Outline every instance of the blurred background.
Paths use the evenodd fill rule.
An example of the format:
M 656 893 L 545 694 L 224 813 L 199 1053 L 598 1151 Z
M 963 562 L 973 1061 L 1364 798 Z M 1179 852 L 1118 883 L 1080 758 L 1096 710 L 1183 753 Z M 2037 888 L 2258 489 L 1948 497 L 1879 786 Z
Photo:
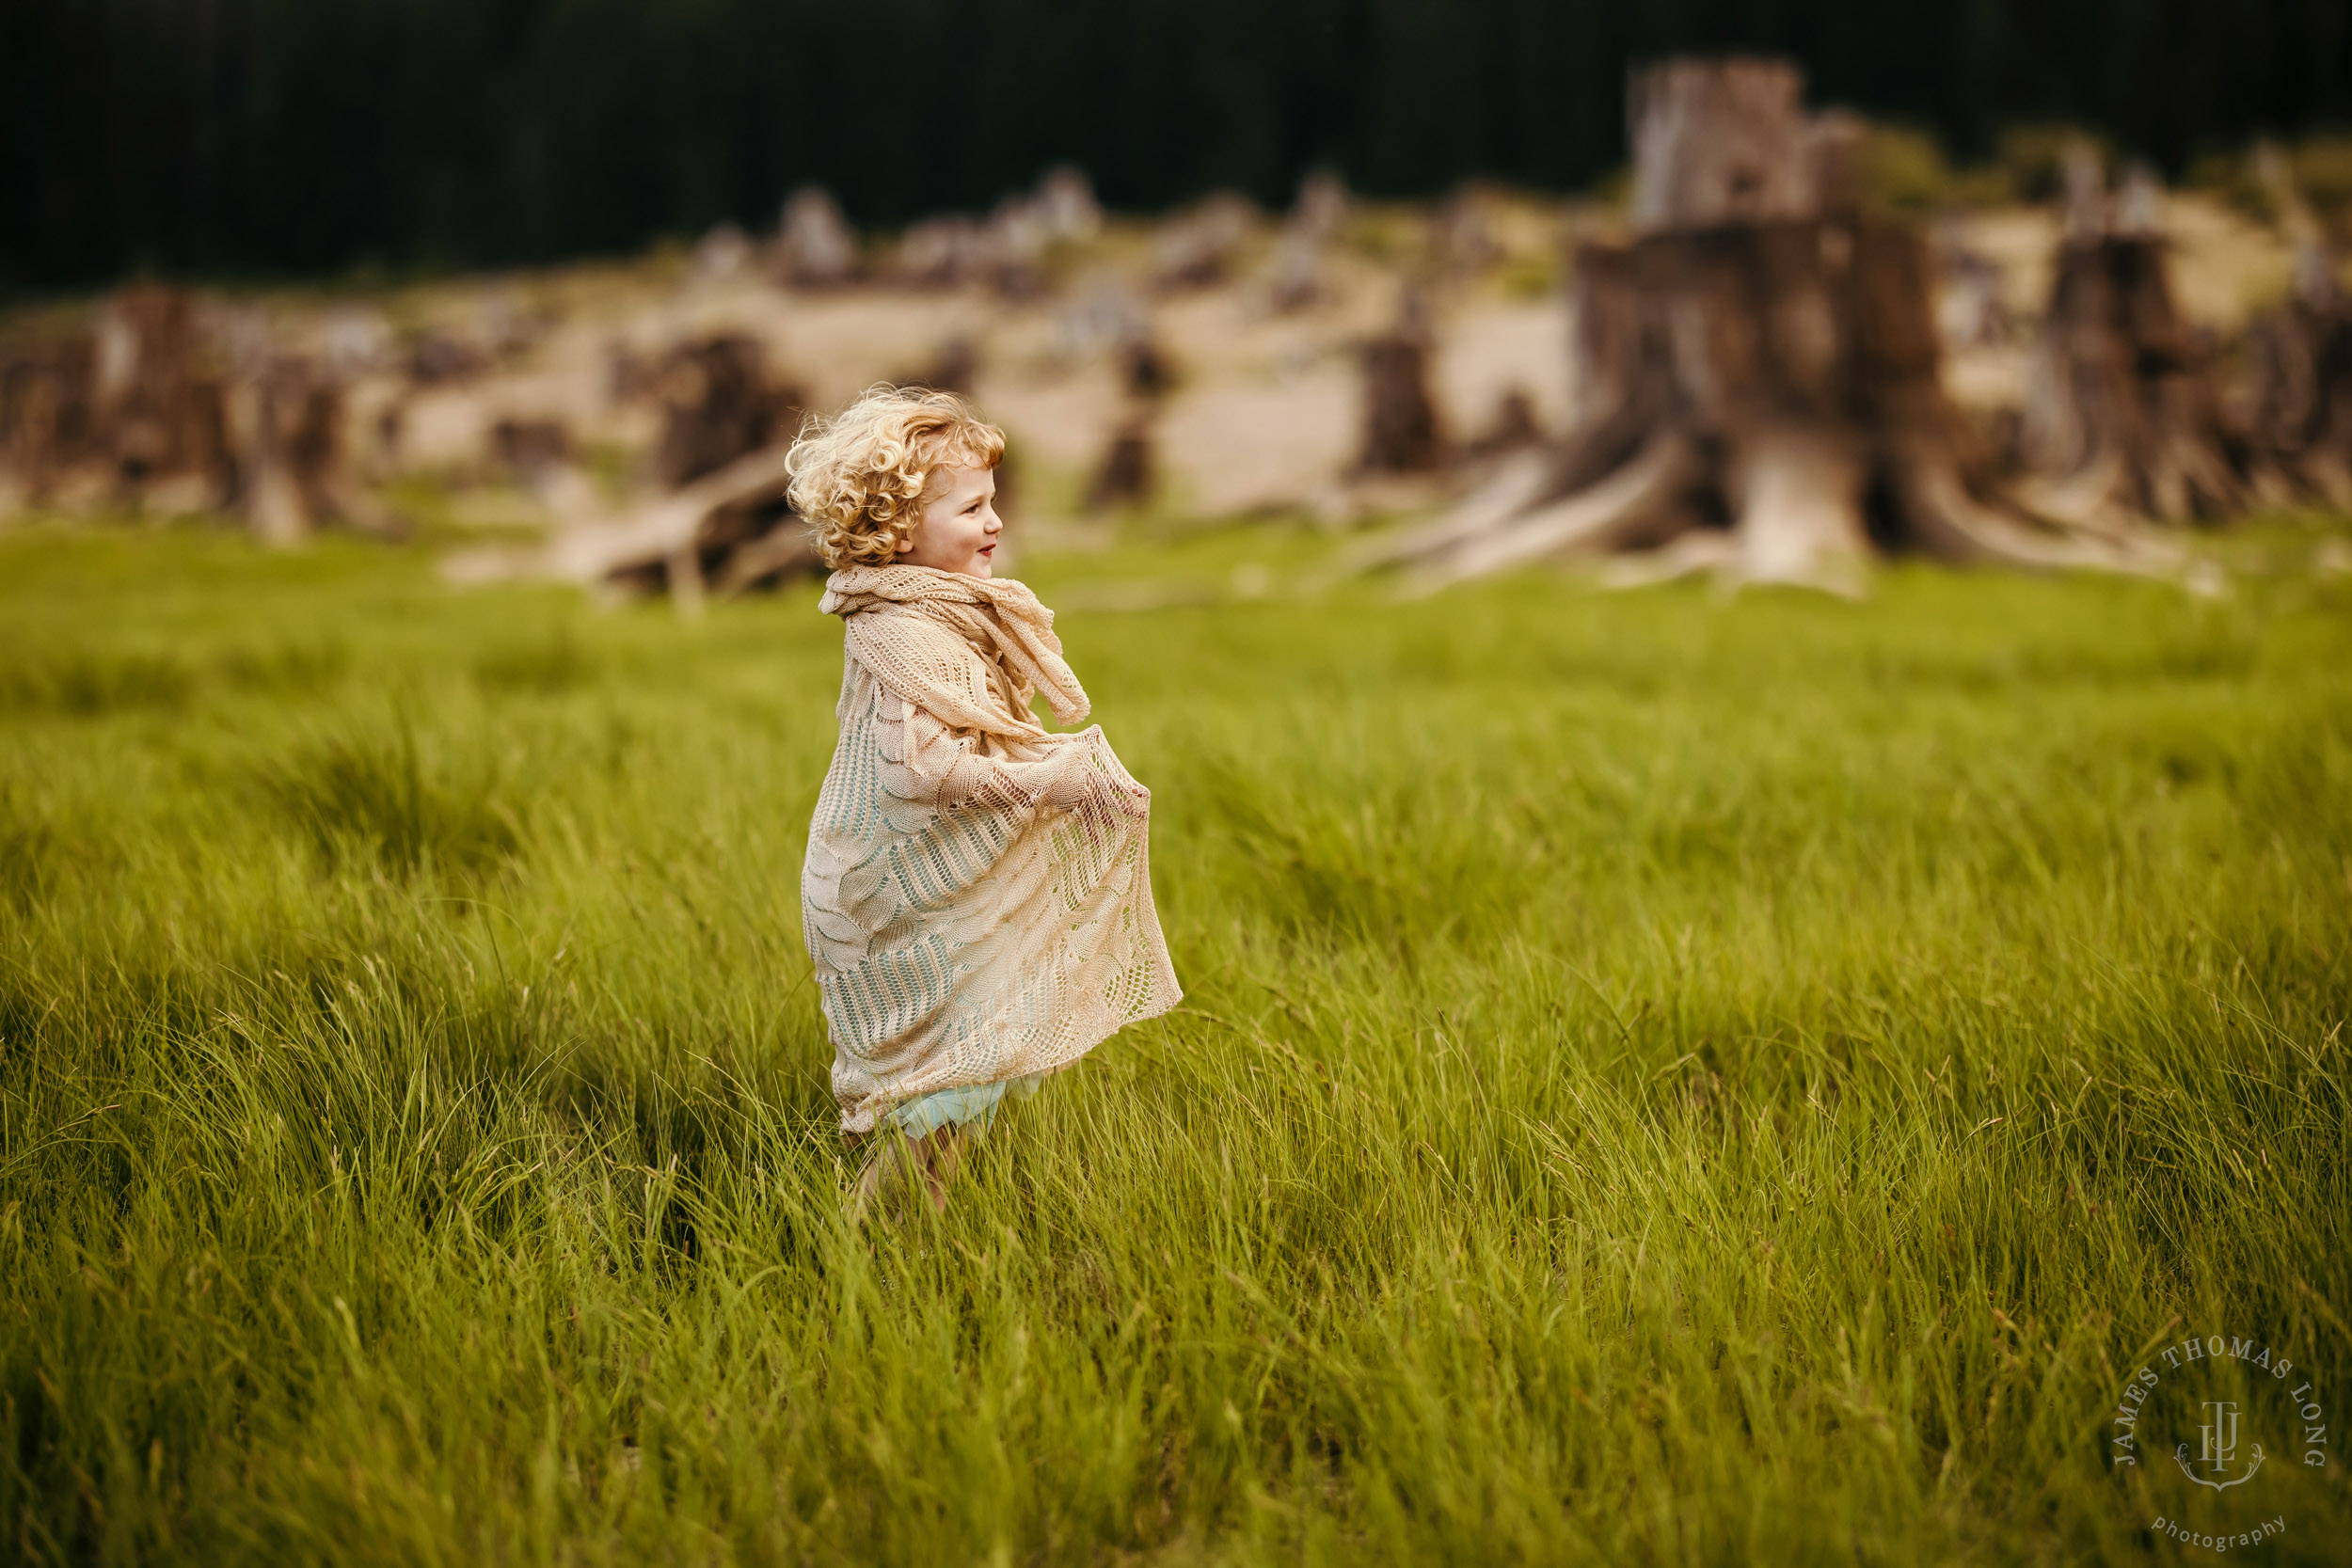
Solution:
M 891 229 L 941 210 L 984 210 L 1060 162 L 1084 168 L 1111 210 L 1152 213 L 1219 189 L 1279 208 L 1310 168 L 1328 167 L 1371 198 L 1436 198 L 1470 177 L 1557 193 L 1585 189 L 1627 160 L 1623 88 L 1628 65 L 1674 53 L 1763 52 L 1801 62 L 1818 98 L 1918 129 L 1963 164 L 1989 159 L 2012 127 L 2058 120 L 2090 127 L 2178 178 L 2199 156 L 2352 119 L 2352 19 L 2328 0 L 2000 0 L 1961 6 L 1846 0 L 1613 5 L 1597 0 L 882 0 L 855 6 L 777 0 L 20 0 L 0 11 L 0 277 L 16 289 L 95 286 L 136 271 L 257 277 L 497 265 L 625 253 L 725 223 L 762 229 L 795 184 L 829 186 L 857 225 Z
M 1633 578 L 1726 564 L 1711 529 L 1740 533 L 1746 575 L 1839 585 L 1826 557 L 1901 551 L 2154 568 L 2135 529 L 2352 499 L 2352 389 L 2337 284 L 2352 164 L 2352 20 L 2321 0 L 1608 6 L 1578 0 L 756 4 L 750 0 L 24 0 L 0 19 L 0 512 L 226 515 L 278 542 L 323 528 L 473 540 L 459 578 L 533 574 L 699 596 L 779 580 L 811 564 L 781 511 L 775 458 L 802 419 L 882 378 L 966 390 L 1009 430 L 1033 544 L 1084 544 L 1087 521 L 1133 515 L 1309 519 L 1325 530 L 1436 515 L 1445 528 L 1354 563 L 1415 562 L 1446 578 L 1556 555 L 1648 553 Z M 1820 303 L 1836 388 L 1802 370 L 1805 346 L 1766 330 L 1761 383 L 1660 347 L 1695 309 L 1712 343 Z M 1748 492 L 1767 469 L 1836 493 L 1849 520 L 1807 542 L 1755 543 Z M 1795 223 L 1827 247 L 1794 281 L 1761 253 L 1727 262 L 1693 236 Z M 1750 449 L 1740 433 L 1794 397 L 1852 460 Z M 1629 87 L 1671 58 L 1753 61 L 1771 77 L 1657 92 L 1646 122 Z M 1646 450 L 1661 467 L 1638 513 L 1556 515 Z M 1645 431 L 1697 442 L 1697 458 L 1596 434 L 1646 398 Z M 1643 323 L 1656 342 L 1622 352 L 1593 336 L 1595 321 Z

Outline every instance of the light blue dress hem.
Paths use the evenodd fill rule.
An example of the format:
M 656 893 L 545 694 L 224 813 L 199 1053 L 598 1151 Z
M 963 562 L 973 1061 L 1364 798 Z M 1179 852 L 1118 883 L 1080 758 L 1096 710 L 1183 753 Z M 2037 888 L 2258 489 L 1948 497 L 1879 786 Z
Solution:
M 1031 1073 L 1005 1081 L 938 1090 L 897 1106 L 880 1118 L 882 1124 L 897 1128 L 911 1140 L 919 1140 L 943 1126 L 969 1127 L 983 1132 L 990 1126 L 998 1108 L 1007 1098 L 1025 1099 L 1035 1093 L 1045 1073 Z

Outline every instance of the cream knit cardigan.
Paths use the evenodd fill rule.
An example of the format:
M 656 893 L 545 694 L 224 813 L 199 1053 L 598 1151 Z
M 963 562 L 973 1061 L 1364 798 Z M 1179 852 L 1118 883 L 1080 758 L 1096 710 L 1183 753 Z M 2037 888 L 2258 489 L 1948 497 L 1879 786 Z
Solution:
M 1149 793 L 1123 769 L 1097 725 L 1075 734 L 1049 734 L 1028 710 L 1032 693 L 1042 691 L 1057 721 L 1073 724 L 1089 711 L 1086 695 L 1062 656 L 1049 612 L 1021 582 L 893 565 L 845 569 L 830 577 L 820 609 L 844 617 L 846 651 L 836 750 L 814 813 L 803 878 L 804 930 L 835 1053 L 831 1080 L 847 1132 L 866 1132 L 892 1106 L 937 1090 L 995 1082 L 1065 1067 L 1122 1025 L 1166 1012 L 1181 996 L 1152 903 L 1147 859 Z

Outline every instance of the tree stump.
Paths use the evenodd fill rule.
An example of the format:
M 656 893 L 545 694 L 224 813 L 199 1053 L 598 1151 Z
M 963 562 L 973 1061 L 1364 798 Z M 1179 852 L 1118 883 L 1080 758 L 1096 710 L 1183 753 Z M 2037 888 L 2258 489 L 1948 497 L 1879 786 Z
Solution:
M 771 379 L 760 342 L 741 334 L 722 334 L 682 344 L 669 355 L 656 381 L 664 408 L 664 430 L 656 459 L 657 477 L 665 488 L 683 494 L 706 490 L 725 474 L 755 474 L 769 453 L 782 454 L 797 433 L 807 401 L 798 387 Z M 801 524 L 782 496 L 782 486 L 755 481 L 739 493 L 712 494 L 682 538 L 669 541 L 660 554 L 616 563 L 610 576 L 617 583 L 661 578 L 685 610 L 699 605 L 707 578 L 727 593 L 767 578 L 801 561 L 804 552 L 784 549 L 781 541 L 768 543 L 755 553 L 774 568 L 753 573 L 747 552 L 778 535 L 797 540 Z
M 110 300 L 101 315 L 94 416 L 108 434 L 111 461 L 123 496 L 142 500 L 167 494 L 175 511 L 203 511 L 225 503 L 233 483 L 233 464 L 228 448 L 222 379 L 206 367 L 188 296 L 181 291 L 151 286 L 128 290 Z
M 1734 224 L 1805 220 L 1819 209 L 1806 150 L 1809 123 L 1803 110 L 1803 75 L 1785 62 L 1754 59 L 1678 59 L 1629 75 L 1627 105 L 1633 150 L 1633 189 L 1630 218 L 1637 230 L 1656 232 Z
M 770 383 L 760 342 L 740 334 L 722 334 L 684 343 L 671 352 L 654 380 L 663 409 L 663 430 L 656 458 L 656 474 L 663 487 L 675 489 L 710 474 L 795 431 L 806 398 L 796 388 Z
M 2352 511 L 2352 311 L 2331 292 L 2314 291 L 2293 299 L 2256 326 L 2248 339 L 2253 372 L 2253 438 L 2260 454 L 2296 488 L 2341 511 Z
M 1207 288 L 1226 281 L 1237 254 L 1256 223 L 1256 211 L 1243 198 L 1227 193 L 1209 197 L 1190 210 L 1163 220 L 1153 236 L 1151 270 L 1154 287 L 1165 293 Z
M 237 506 L 254 534 L 266 544 L 296 544 L 324 523 L 339 523 L 371 532 L 394 533 L 403 525 L 380 503 L 361 491 L 353 479 L 348 460 L 344 388 L 341 381 L 307 356 L 276 354 L 256 372 L 232 384 L 228 395 L 229 425 L 238 464 Z
M 95 345 L 87 334 L 66 337 L 47 337 L 10 345 L 0 358 L 0 481 L 10 505 L 47 504 L 65 487 L 71 471 L 96 461 L 100 450 L 93 413 Z
M 230 500 L 237 469 L 227 426 L 224 379 L 213 366 L 188 295 L 175 289 L 142 285 L 114 295 L 101 306 L 91 332 L 27 343 L 0 356 L 0 459 L 18 500 L 68 505 L 124 505 L 179 513 L 213 510 Z
M 450 570 L 462 580 L 542 573 L 573 581 L 634 591 L 667 591 L 682 612 L 692 613 L 713 591 L 723 596 L 770 583 L 816 564 L 813 545 L 786 498 L 786 460 L 806 402 L 796 385 L 770 378 L 760 342 L 742 334 L 720 334 L 681 343 L 647 365 L 616 345 L 612 356 L 615 393 L 651 391 L 662 404 L 663 427 L 653 467 L 664 493 L 614 512 L 596 499 L 585 478 L 548 447 L 545 436 L 518 425 L 501 438 L 516 444 L 511 461 L 527 475 L 530 458 L 538 456 L 550 483 L 535 485 L 561 523 L 544 552 L 483 551 L 453 562 Z
M 1162 407 L 1178 382 L 1176 363 L 1154 336 L 1150 319 L 1137 310 L 1113 309 L 1106 325 L 1124 395 L 1125 413 L 1110 436 L 1089 479 L 1080 505 L 1087 513 L 1148 503 L 1156 486 L 1158 472 L 1154 431 Z M 1000 475 L 999 510 L 1003 510 L 1003 480 Z
M 2298 193 L 2285 161 L 2273 147 L 2257 152 L 2257 175 L 2269 191 L 2296 256 L 2293 292 L 2283 307 L 2256 324 L 2247 341 L 2252 376 L 2250 436 L 2261 467 L 2258 478 L 2278 480 L 2270 499 L 2288 501 L 2312 495 L 2339 510 L 2352 511 L 2352 312 L 2338 283 L 2336 263 L 2322 230 Z
M 1632 239 L 1579 246 L 1571 289 L 1574 425 L 1560 444 L 1507 461 L 1489 483 L 1432 527 L 1363 558 L 1413 562 L 1424 588 L 1558 555 L 1675 548 L 1677 561 L 1719 564 L 1733 579 L 1857 590 L 1862 562 L 1878 554 L 1916 551 L 1950 560 L 2050 564 L 2117 562 L 2119 549 L 2040 528 L 1985 489 L 1983 465 L 1940 386 L 1927 250 L 1918 236 L 1864 215 L 1852 195 L 1858 123 L 1844 116 L 1805 117 L 1798 71 L 1778 62 L 1676 60 L 1631 76 L 1629 96 L 1635 176 Z
M 1082 503 L 1088 512 L 1097 512 L 1114 507 L 1138 505 L 1149 500 L 1156 481 L 1156 465 L 1152 441 L 1151 410 L 1134 412 L 1115 431 L 1090 479 Z
M 1395 474 L 1431 472 L 1442 467 L 1448 452 L 1428 385 L 1429 335 L 1417 295 L 1407 293 L 1392 330 L 1359 346 L 1363 393 L 1362 440 L 1357 465 L 1360 472 Z
M 2078 525 L 2117 530 L 2149 517 L 2169 522 L 2221 519 L 2244 506 L 2248 467 L 2223 429 L 2202 347 L 2178 314 L 2169 292 L 2153 175 L 2143 171 L 2128 183 L 2115 218 L 2107 216 L 2104 177 L 2095 154 L 2085 147 L 2068 158 L 2067 225 L 2020 426 L 2020 456 L 2035 479 L 2024 492 L 2038 512 Z

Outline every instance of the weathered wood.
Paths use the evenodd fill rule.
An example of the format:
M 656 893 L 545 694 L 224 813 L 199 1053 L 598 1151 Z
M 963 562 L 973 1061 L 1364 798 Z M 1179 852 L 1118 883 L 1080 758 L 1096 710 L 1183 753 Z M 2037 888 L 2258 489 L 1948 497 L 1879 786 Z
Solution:
M 1859 566 L 1871 553 L 1862 513 L 1867 469 L 1864 448 L 1849 433 L 1824 423 L 1767 424 L 1744 435 L 1728 467 L 1728 489 L 1736 506 L 1734 532 L 1740 543 L 1739 574 L 1749 582 L 1810 585 L 1850 593 L 1860 591 Z
M 1442 466 L 1447 454 L 1446 442 L 1428 387 L 1429 341 L 1418 308 L 1408 300 L 1392 330 L 1360 346 L 1363 395 L 1362 437 L 1358 468 L 1367 473 L 1410 473 L 1433 471 Z
M 103 434 L 122 499 L 139 501 L 164 488 L 177 489 L 184 510 L 208 509 L 227 500 L 234 471 L 228 447 L 222 382 L 208 367 L 197 334 L 192 301 L 180 290 L 149 286 L 127 290 L 110 299 L 101 312 L 92 417 Z
M 2246 466 L 2223 427 L 2203 352 L 2174 308 L 2166 273 L 2164 240 L 2152 234 L 2109 231 L 2074 237 L 2061 249 L 2020 428 L 2021 453 L 2036 480 L 2026 492 L 2038 510 L 2078 523 L 2121 523 L 2145 516 L 2170 522 L 2224 518 L 2246 504 Z
M 1680 436 L 1665 435 L 1600 483 L 1530 510 L 1514 510 L 1496 527 L 1482 528 L 1463 537 L 1415 574 L 1415 587 L 1423 592 L 1536 560 L 1572 553 L 1595 554 L 1659 543 L 1659 522 L 1671 516 L 1673 503 L 1695 474 L 1699 461 L 1690 443 Z
M 2340 510 L 2352 510 L 2352 310 L 2328 293 L 2312 289 L 2257 324 L 2249 336 L 2249 355 L 2253 372 L 2253 436 L 2264 458 L 2307 493 Z
M 99 451 L 93 411 L 95 347 L 89 335 L 48 338 L 12 345 L 0 363 L 0 456 L 5 458 L 6 486 L 13 504 L 48 504 L 55 499 L 72 472 L 97 460 Z
M 1805 119 L 1794 70 L 1769 61 L 1677 61 L 1634 75 L 1629 111 L 1635 150 L 1634 238 L 1579 247 L 1571 287 L 1573 426 L 1540 463 L 1512 463 L 1447 517 L 1369 558 L 1418 562 L 1423 586 L 1563 553 L 1646 552 L 1645 575 L 1710 563 L 1737 579 L 1856 591 L 1865 560 L 1903 550 L 2025 565 L 2125 563 L 2129 551 L 2104 539 L 2062 538 L 1994 495 L 1965 426 L 1942 392 L 1926 247 L 1917 236 L 1865 215 L 1855 189 L 1860 126 L 1846 116 Z M 1696 531 L 1724 542 L 1677 543 Z
M 1757 59 L 1708 60 L 1677 59 L 1630 72 L 1627 96 L 1634 170 L 1630 219 L 1639 232 L 1663 232 L 1725 224 L 1782 221 L 1811 216 L 1817 208 L 1806 152 L 1807 119 L 1803 110 L 1803 75 L 1788 62 Z
M 671 493 L 616 515 L 609 513 L 566 457 L 561 430 L 510 420 L 493 433 L 501 452 L 529 481 L 537 464 L 535 488 L 558 516 L 558 530 L 543 550 L 480 550 L 452 561 L 449 570 L 461 580 L 532 575 L 634 591 L 668 593 L 682 613 L 693 614 L 710 595 L 728 596 L 815 566 L 815 549 L 786 499 L 787 452 L 799 430 L 805 400 L 795 386 L 771 375 L 759 342 L 740 334 L 723 334 L 683 342 L 644 369 L 615 355 L 616 373 L 651 389 L 662 404 L 664 422 L 654 475 Z
M 654 380 L 664 412 L 664 427 L 656 456 L 656 478 L 673 489 L 711 474 L 796 431 L 806 399 L 796 387 L 771 381 L 760 343 L 741 334 L 721 334 L 682 344 L 668 355 Z
M 0 350 L 0 467 L 14 501 L 74 507 L 111 505 L 184 513 L 215 509 L 230 501 L 238 477 L 227 422 L 225 388 L 186 293 L 158 285 L 125 290 L 102 303 L 90 332 L 40 338 Z
M 2340 510 L 2352 510 L 2352 309 L 2338 283 L 2336 262 L 2322 230 L 2296 187 L 2285 159 L 2267 145 L 2256 153 L 2257 175 L 2267 188 L 2296 258 L 2292 293 L 2282 306 L 2253 325 L 2247 344 L 2252 382 L 2251 440 L 2262 467 L 2257 479 L 2276 479 L 2273 500 L 2316 498 Z
M 789 477 L 786 464 L 790 443 L 779 441 L 618 518 L 585 522 L 562 530 L 545 548 L 519 557 L 482 554 L 473 559 L 485 568 L 480 575 L 498 575 L 490 566 L 502 560 L 515 569 L 582 583 L 596 583 L 657 571 L 672 580 L 686 579 L 698 591 L 705 570 L 702 547 L 714 519 L 735 509 L 752 510 L 781 503 Z M 715 549 L 738 543 L 711 538 Z M 726 576 L 723 562 L 717 575 Z
M 349 469 L 342 383 L 319 364 L 304 356 L 278 355 L 232 385 L 228 397 L 229 423 L 238 460 L 238 507 L 252 531 L 263 543 L 295 544 L 325 524 L 339 523 L 371 532 L 394 533 L 401 525 L 389 511 L 356 484 Z
M 1113 434 L 1090 479 L 1083 500 L 1088 511 L 1140 504 L 1150 499 L 1157 478 L 1150 411 L 1144 408 L 1130 415 Z

